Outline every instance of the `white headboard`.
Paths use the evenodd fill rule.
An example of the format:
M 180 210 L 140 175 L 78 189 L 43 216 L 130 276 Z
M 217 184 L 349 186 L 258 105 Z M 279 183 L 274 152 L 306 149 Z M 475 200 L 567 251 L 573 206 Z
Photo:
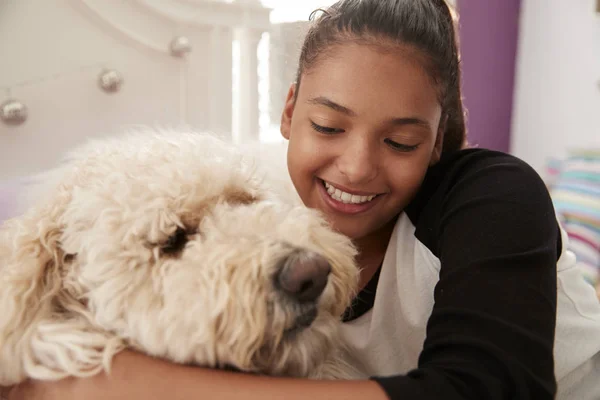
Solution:
M 237 140 L 259 135 L 258 66 L 257 47 L 264 32 L 270 31 L 269 9 L 263 7 L 258 0 L 217 1 L 199 0 L 55 0 L 49 1 L 27 0 L 3 0 L 0 5 L 0 105 L 11 99 L 26 106 L 27 118 L 24 123 L 15 125 L 0 122 L 0 180 L 30 174 L 53 165 L 65 150 L 89 138 L 112 134 L 130 125 L 148 124 L 167 127 L 188 126 L 200 130 L 207 130 L 231 136 L 235 120 Z M 105 68 L 122 77 L 122 83 L 115 92 L 106 92 L 99 87 L 98 77 Z M 237 71 L 233 71 L 233 42 L 240 57 Z M 173 40 L 177 40 L 173 55 L 171 45 Z

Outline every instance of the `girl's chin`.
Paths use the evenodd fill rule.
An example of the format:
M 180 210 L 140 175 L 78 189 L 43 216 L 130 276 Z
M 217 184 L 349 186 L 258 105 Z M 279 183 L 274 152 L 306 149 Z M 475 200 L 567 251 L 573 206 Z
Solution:
M 325 215 L 329 223 L 334 230 L 344 235 L 353 240 L 358 240 L 366 235 L 365 229 L 357 226 L 357 221 L 340 221 L 339 218 L 332 217 L 329 215 Z
M 351 220 L 346 220 L 337 216 L 326 215 L 327 220 L 334 230 L 344 235 L 352 240 L 357 246 L 359 242 L 366 243 L 372 243 L 373 239 L 376 242 L 385 242 L 386 246 L 391 236 L 397 221 L 397 217 L 392 217 L 385 222 L 381 222 L 367 219 L 368 218 L 355 218 Z

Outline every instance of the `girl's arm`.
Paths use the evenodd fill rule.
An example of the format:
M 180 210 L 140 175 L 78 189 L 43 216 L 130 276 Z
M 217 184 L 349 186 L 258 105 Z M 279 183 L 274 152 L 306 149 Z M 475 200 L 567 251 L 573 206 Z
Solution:
M 276 400 L 284 399 L 289 400 L 317 400 L 321 399 L 334 400 L 350 400 L 354 399 L 387 400 L 387 396 L 376 382 L 367 380 L 359 381 L 319 381 L 303 379 L 267 377 L 178 365 L 129 351 L 124 351 L 115 357 L 110 375 L 102 374 L 86 379 L 67 379 L 56 382 L 29 382 L 14 389 L 7 400 L 71 400 L 85 399 L 90 400 L 127 400 L 134 399 L 157 400 L 212 400 L 238 400 L 241 396 L 245 399 Z

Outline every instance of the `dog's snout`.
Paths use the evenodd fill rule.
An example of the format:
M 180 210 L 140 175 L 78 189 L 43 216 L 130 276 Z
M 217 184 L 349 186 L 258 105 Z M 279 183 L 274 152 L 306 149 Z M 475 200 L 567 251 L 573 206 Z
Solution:
M 316 253 L 308 251 L 300 251 L 292 254 L 283 262 L 277 276 L 276 280 L 280 289 L 296 300 L 303 303 L 317 300 L 326 287 L 331 269 L 329 262 L 322 256 Z

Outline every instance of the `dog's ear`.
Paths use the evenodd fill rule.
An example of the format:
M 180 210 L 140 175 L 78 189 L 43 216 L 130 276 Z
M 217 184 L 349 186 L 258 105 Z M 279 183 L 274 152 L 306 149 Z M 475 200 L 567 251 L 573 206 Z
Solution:
M 62 256 L 59 245 L 60 228 L 53 220 L 52 215 L 42 215 L 52 210 L 30 210 L 28 214 L 6 221 L 0 229 L 0 275 L 2 286 L 0 293 L 0 367 L 0 385 L 8 385 L 16 383 L 25 378 L 26 363 L 37 364 L 31 341 L 41 320 L 53 314 L 54 298 L 61 289 L 60 269 Z
M 90 315 L 84 304 L 65 288 L 64 279 L 68 272 L 70 255 L 64 253 L 60 245 L 62 229 L 60 223 L 68 198 L 64 196 L 58 196 L 45 207 L 31 209 L 21 216 L 7 221 L 0 228 L 0 350 L 0 386 L 18 383 L 26 378 L 43 379 L 60 379 L 69 375 L 88 376 L 96 373 L 106 366 L 105 352 L 111 348 L 116 352 L 119 345 L 111 336 L 93 327 Z

